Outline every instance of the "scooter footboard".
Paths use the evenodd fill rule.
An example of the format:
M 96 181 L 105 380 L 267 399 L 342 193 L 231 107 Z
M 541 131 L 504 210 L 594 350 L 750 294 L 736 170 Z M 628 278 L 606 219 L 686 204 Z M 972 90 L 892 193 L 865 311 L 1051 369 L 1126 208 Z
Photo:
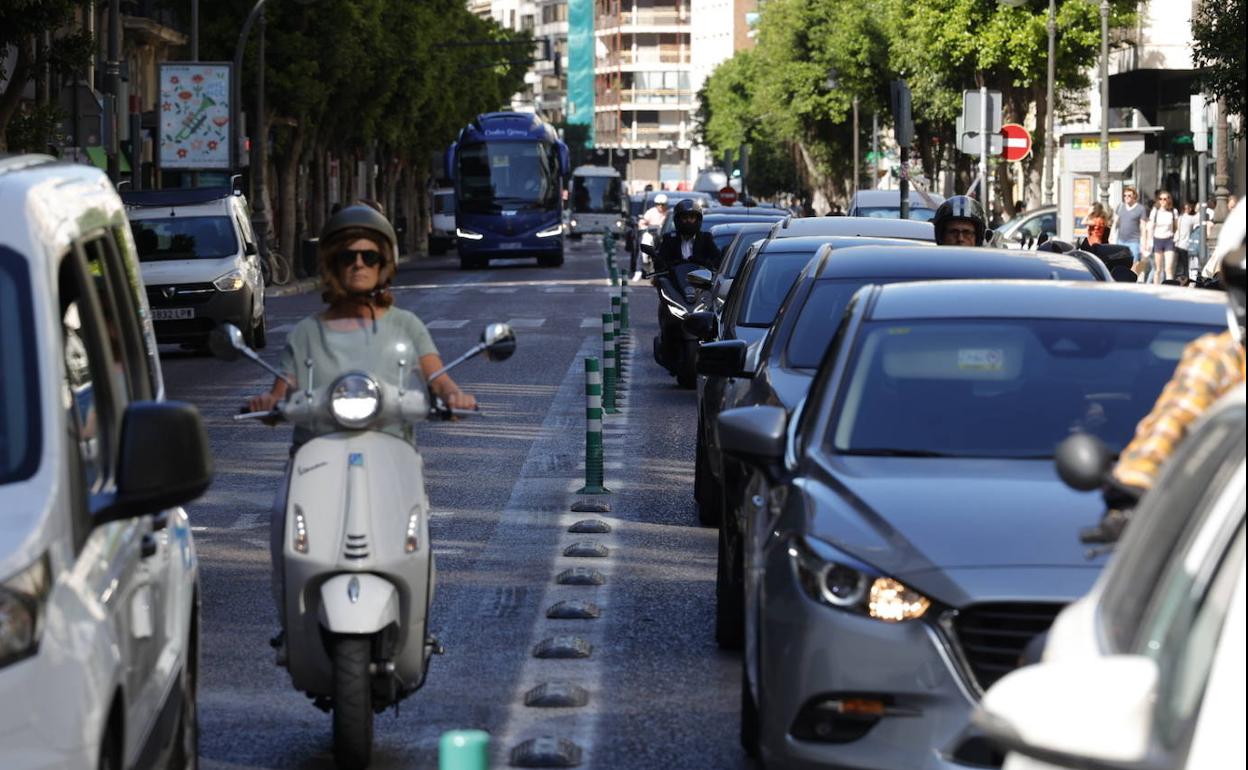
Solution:
M 398 592 L 391 582 L 379 576 L 367 573 L 337 574 L 320 587 L 319 621 L 322 627 L 333 634 L 373 634 L 393 623 L 399 623 L 400 605 Z

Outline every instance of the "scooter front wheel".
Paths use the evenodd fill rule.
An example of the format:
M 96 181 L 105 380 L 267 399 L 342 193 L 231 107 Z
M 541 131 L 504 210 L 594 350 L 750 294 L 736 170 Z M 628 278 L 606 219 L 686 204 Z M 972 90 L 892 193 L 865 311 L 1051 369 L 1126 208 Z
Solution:
M 333 696 L 333 742 L 336 765 L 345 770 L 361 770 L 370 764 L 373 736 L 373 715 L 370 673 L 371 639 L 365 636 L 335 636 L 332 641 L 334 691 Z

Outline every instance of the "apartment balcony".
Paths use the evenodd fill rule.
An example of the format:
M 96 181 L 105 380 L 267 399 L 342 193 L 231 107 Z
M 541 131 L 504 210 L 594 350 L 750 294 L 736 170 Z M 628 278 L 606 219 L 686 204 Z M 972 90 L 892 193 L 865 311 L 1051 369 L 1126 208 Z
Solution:
M 638 46 L 635 51 L 631 48 L 624 48 L 620 50 L 609 50 L 607 58 L 598 60 L 598 69 L 621 69 L 625 71 L 634 71 L 652 68 L 656 65 L 664 65 L 664 69 L 668 69 L 668 65 L 691 65 L 691 45 L 661 45 L 659 46 Z
M 622 13 L 617 16 L 598 16 L 595 20 L 595 36 L 600 37 L 617 34 L 644 33 L 658 33 L 689 32 L 691 22 L 691 15 L 687 10 L 665 9 L 655 9 Z
M 691 91 L 671 89 L 622 89 L 619 93 L 607 89 L 595 94 L 595 111 L 614 111 L 618 109 L 627 111 L 668 109 L 689 110 L 695 107 L 695 96 Z

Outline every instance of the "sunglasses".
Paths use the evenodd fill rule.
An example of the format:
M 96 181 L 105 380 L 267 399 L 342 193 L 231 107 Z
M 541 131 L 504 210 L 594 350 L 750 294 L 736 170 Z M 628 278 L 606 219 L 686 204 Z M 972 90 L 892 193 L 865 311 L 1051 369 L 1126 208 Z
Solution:
M 353 266 L 356 262 L 357 256 L 362 260 L 364 265 L 368 267 L 376 267 L 382 262 L 382 254 L 376 250 L 361 250 L 345 249 L 337 253 L 336 258 L 336 263 L 340 270 Z

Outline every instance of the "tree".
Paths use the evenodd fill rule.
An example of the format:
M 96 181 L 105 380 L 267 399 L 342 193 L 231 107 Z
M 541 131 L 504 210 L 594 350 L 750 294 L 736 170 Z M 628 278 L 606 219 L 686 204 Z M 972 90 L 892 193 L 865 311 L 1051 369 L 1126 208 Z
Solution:
M 8 79 L 0 97 L 0 152 L 11 150 L 45 150 L 62 117 L 58 106 L 50 103 L 49 96 L 42 88 L 37 88 L 35 104 L 24 114 L 18 113 L 23 93 L 30 82 L 45 74 L 57 79 L 80 71 L 90 59 L 93 43 L 89 35 L 82 31 L 59 32 L 73 24 L 77 8 L 86 4 L 78 0 L 5 0 L 0 5 L 0 80 Z M 50 45 L 45 44 L 44 35 L 48 31 L 54 31 Z
M 1198 77 L 1202 88 L 1207 95 L 1224 100 L 1229 114 L 1244 115 L 1245 71 L 1245 51 L 1246 19 L 1245 0 L 1203 0 L 1192 21 L 1194 63 L 1201 71 Z

